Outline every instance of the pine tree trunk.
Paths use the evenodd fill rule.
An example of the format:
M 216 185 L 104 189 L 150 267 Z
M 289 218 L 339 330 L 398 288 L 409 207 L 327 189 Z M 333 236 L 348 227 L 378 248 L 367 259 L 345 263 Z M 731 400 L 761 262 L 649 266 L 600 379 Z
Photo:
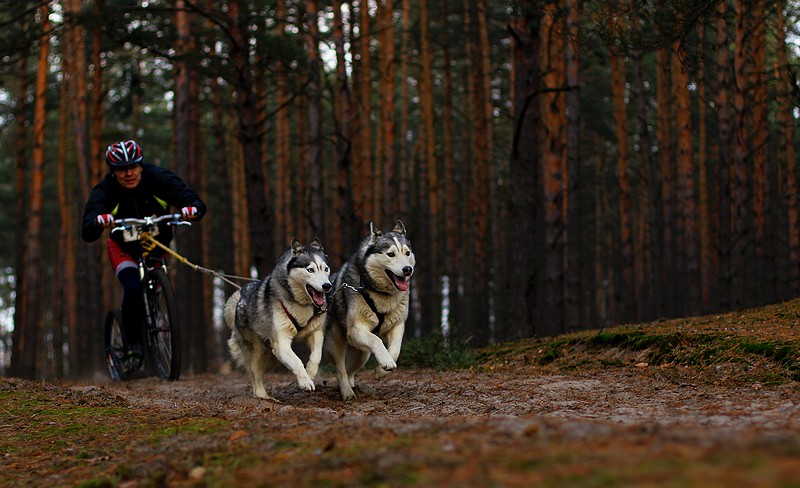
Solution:
M 358 146 L 357 156 L 354 166 L 355 179 L 354 184 L 354 193 L 356 209 L 362 223 L 368 222 L 375 219 L 374 213 L 372 181 L 373 175 L 373 152 L 374 130 L 372 122 L 372 57 L 370 48 L 371 32 L 371 25 L 368 4 L 367 0 L 359 0 L 359 23 L 358 52 L 355 74 L 357 77 L 356 84 L 359 103 L 357 131 L 362 136 L 356 139 Z
M 93 182 L 99 181 L 104 175 L 107 170 L 102 154 L 104 153 L 102 145 L 105 93 L 103 87 L 102 48 L 102 26 L 98 23 L 93 28 L 91 34 L 92 79 L 91 100 L 92 107 L 90 124 L 89 161 Z M 100 274 L 101 285 L 100 310 L 106 310 L 117 305 L 114 301 L 116 297 L 115 292 L 118 288 L 116 277 L 113 273 L 104 272 Z M 105 0 L 96 0 L 94 4 L 94 14 L 99 17 L 105 5 Z M 96 246 L 100 259 L 99 263 L 104 263 L 106 259 L 104 245 Z M 131 131 L 131 137 L 135 137 L 136 131 Z M 134 105 L 131 109 L 135 110 L 139 107 Z
M 581 179 L 581 149 L 580 72 L 581 63 L 580 54 L 580 20 L 581 10 L 579 0 L 567 0 L 567 40 L 565 46 L 566 67 L 565 71 L 566 91 L 566 159 L 567 165 L 566 178 L 566 215 L 565 264 L 565 325 L 567 330 L 576 330 L 580 325 L 588 323 L 588 307 L 580 305 L 584 302 L 584 292 L 592 288 L 582 283 L 582 245 L 585 235 L 582 229 L 581 217 L 582 211 L 579 195 L 579 183 Z
M 232 150 L 231 179 L 232 220 L 233 248 L 238 252 L 234 252 L 234 274 L 238 276 L 251 277 L 251 250 L 250 233 L 248 229 L 250 225 L 249 206 L 248 206 L 245 164 L 241 144 Z M 265 277 L 264 273 L 258 273 L 259 277 Z
M 709 95 L 705 78 L 705 59 L 704 54 L 705 24 L 701 23 L 698 27 L 698 42 L 699 46 L 697 74 L 698 94 L 698 150 L 697 154 L 698 178 L 698 217 L 700 256 L 699 255 L 701 311 L 706 312 L 712 310 L 713 300 L 713 290 L 717 279 L 713 272 L 717 268 L 713 245 L 715 241 L 716 226 L 711 225 L 709 189 L 709 169 L 710 161 L 707 156 L 708 150 L 706 111 Z
M 17 254 L 15 261 L 16 292 L 14 308 L 14 320 L 15 326 L 12 332 L 12 344 L 18 344 L 22 343 L 22 332 L 24 327 L 15 324 L 26 324 L 27 296 L 24 268 L 27 261 L 27 247 L 25 243 L 28 223 L 26 191 L 28 187 L 26 171 L 28 160 L 26 154 L 26 144 L 28 128 L 28 93 L 30 86 L 30 81 L 27 71 L 27 56 L 22 56 L 18 64 L 19 74 L 19 95 L 17 99 L 17 106 L 14 114 L 17 127 L 17 132 L 15 144 L 15 216 L 18 223 L 15 230 L 15 239 Z M 20 372 L 21 355 L 12 350 L 10 372 L 11 376 L 19 376 Z
M 748 230 L 749 211 L 748 206 L 748 190 L 749 182 L 746 156 L 749 146 L 747 122 L 747 72 L 750 67 L 747 63 L 745 53 L 746 43 L 747 19 L 748 13 L 745 9 L 745 0 L 735 0 L 735 22 L 734 87 L 733 101 L 734 115 L 731 184 L 731 284 L 732 306 L 737 309 L 753 302 L 747 298 L 746 287 L 746 276 L 748 272 L 748 248 L 752 238 Z
M 774 264 L 773 244 L 775 237 L 767 220 L 770 213 L 769 179 L 767 164 L 768 150 L 768 134 L 769 122 L 767 118 L 767 80 L 764 0 L 747 2 L 753 13 L 748 14 L 750 25 L 749 39 L 746 43 L 748 50 L 747 56 L 750 67 L 747 71 L 749 87 L 752 97 L 751 105 L 746 109 L 752 118 L 749 122 L 753 162 L 753 191 L 754 262 L 755 268 L 749 280 L 752 288 L 747 294 L 754 297 L 758 304 L 774 299 L 777 273 Z
M 196 189 L 195 167 L 197 160 L 194 148 L 197 139 L 191 118 L 193 93 L 192 92 L 192 68 L 187 60 L 187 54 L 192 50 L 191 30 L 184 0 L 176 0 L 174 17 L 177 36 L 175 50 L 178 58 L 174 65 L 175 70 L 174 123 L 175 128 L 174 141 L 175 154 L 173 170 L 191 186 Z M 188 269 L 176 268 L 172 269 L 176 287 L 179 314 L 184 324 L 192 324 L 192 327 L 184 327 L 182 337 L 183 363 L 184 371 L 199 372 L 203 370 L 205 336 L 205 325 L 198 307 L 193 305 L 202 302 L 201 279 L 191 275 Z M 200 240 L 198 232 L 188 233 L 176 232 L 175 244 L 177 251 L 191 261 L 197 263 Z
M 489 237 L 481 240 L 483 244 L 476 249 L 476 256 L 482 264 L 474 270 L 480 274 L 481 280 L 476 280 L 476 284 L 485 279 L 496 281 L 496 263 L 506 258 L 492 251 L 500 245 L 500 233 L 495 231 L 492 225 L 500 207 L 498 188 L 496 184 L 498 180 L 493 162 L 494 142 L 493 111 L 494 107 L 491 91 L 491 79 L 492 73 L 491 52 L 488 35 L 488 17 L 486 0 L 476 0 L 475 18 L 476 26 L 476 65 L 480 67 L 475 74 L 476 89 L 475 94 L 475 116 L 478 123 L 476 127 L 482 129 L 478 140 L 481 144 L 480 150 L 474 154 L 477 163 L 475 167 L 477 180 L 472 192 L 479 200 L 476 206 L 480 211 L 476 214 L 476 235 Z M 483 343 L 493 342 L 493 337 L 483 331 L 490 322 L 490 302 L 499 297 L 494 286 L 491 293 L 486 293 L 475 303 L 480 306 L 476 311 L 476 325 Z
M 237 270 L 234 264 L 235 260 L 234 254 L 238 254 L 245 250 L 234 247 L 234 237 L 236 230 L 236 225 L 233 216 L 233 202 L 232 197 L 233 179 L 231 174 L 234 170 L 232 160 L 229 156 L 227 137 L 229 130 L 225 120 L 222 107 L 223 101 L 223 91 L 218 82 L 218 78 L 213 76 L 209 79 L 212 108 L 212 128 L 214 144 L 213 161 L 213 176 L 210 180 L 216 183 L 213 191 L 209 185 L 209 191 L 214 193 L 217 197 L 217 205 L 214 211 L 216 217 L 205 221 L 204 227 L 214 238 L 206 249 L 212 253 L 208 261 L 215 269 L 221 270 L 226 274 L 235 274 Z M 226 327 L 221 327 L 218 331 L 218 341 L 222 346 L 218 357 L 224 361 L 229 358 L 228 351 L 225 345 L 230 333 Z M 226 283 L 223 288 L 225 300 L 234 292 L 236 288 Z M 237 276 L 250 276 L 240 274 Z
M 96 332 L 104 317 L 106 300 L 114 299 L 106 296 L 106 290 L 118 290 L 113 277 L 103 276 L 108 273 L 105 240 L 101 238 L 98 242 L 78 247 L 78 261 L 83 264 L 78 271 L 78 282 L 83 285 L 78 291 L 79 329 L 76 333 L 79 343 L 79 349 L 69 351 L 80 359 L 77 364 L 78 368 L 71 376 L 78 377 L 89 377 L 100 368 L 104 368 L 103 337 Z M 78 172 L 78 201 L 85 202 L 88 198 L 91 186 L 97 182 L 93 178 L 97 165 L 103 166 L 105 162 L 93 162 L 89 150 L 87 124 L 88 107 L 84 30 L 80 24 L 71 23 L 66 26 L 62 39 L 64 56 L 69 58 L 69 70 L 65 75 L 70 101 L 70 115 Z M 63 5 L 66 14 L 76 16 L 80 14 L 81 4 L 80 0 L 66 0 Z
M 295 134 L 297 134 L 297 144 L 293 157 L 296 162 L 292 176 L 293 212 L 296 222 L 293 222 L 294 231 L 293 236 L 311 235 L 309 219 L 310 214 L 308 193 L 310 184 L 310 170 L 308 162 L 310 157 L 309 100 L 306 88 L 298 93 L 294 101 L 295 106 L 294 117 Z M 295 85 L 308 87 L 308 64 L 297 64 L 297 69 L 295 73 Z
M 670 69 L 671 57 L 667 49 L 659 49 L 656 54 L 657 64 L 657 139 L 661 186 L 660 190 L 661 198 L 661 228 L 659 233 L 661 237 L 660 290 L 657 294 L 662 297 L 660 305 L 662 315 L 673 315 L 676 311 L 675 300 L 676 288 L 674 272 L 675 260 L 675 243 L 673 229 L 674 214 L 673 205 L 673 190 L 674 180 L 671 121 L 672 115 L 670 108 L 672 103 L 671 96 Z
M 406 143 L 406 138 L 410 127 L 411 105 L 409 83 L 405 82 L 410 77 L 410 41 L 412 32 L 411 17 L 411 0 L 402 0 L 402 26 L 400 64 L 400 74 L 399 78 L 401 87 L 400 104 L 400 127 L 397 160 L 397 185 L 398 189 L 397 216 L 407 217 L 410 213 L 410 205 L 409 182 L 412 165 L 412 153 L 411 144 Z
M 444 109 L 443 114 L 444 124 L 442 137 L 443 141 L 443 195 L 442 210 L 445 234 L 444 253 L 446 257 L 443 261 L 444 273 L 449 281 L 449 327 L 451 332 L 458 329 L 461 325 L 463 318 L 461 312 L 464 306 L 460 283 L 462 277 L 458 247 L 458 231 L 460 227 L 460 209 L 458 192 L 455 139 L 454 98 L 453 90 L 452 61 L 450 46 L 450 37 L 447 29 L 444 25 L 442 46 L 443 56 L 442 76 L 443 80 L 442 92 Z M 448 14 L 448 0 L 441 0 L 440 8 L 444 19 Z
M 307 195 L 308 206 L 309 240 L 313 235 L 325 239 L 322 221 L 323 212 L 322 189 L 323 173 L 321 152 L 322 136 L 321 77 L 321 66 L 319 48 L 319 35 L 317 1 L 308 1 L 306 7 L 306 27 L 307 31 L 306 44 L 308 59 L 308 133 L 309 151 L 308 156 L 309 178 L 309 187 Z
M 251 248 L 251 261 L 261 277 L 265 275 L 274 255 L 269 231 L 272 227 L 272 218 L 270 209 L 267 203 L 265 191 L 265 177 L 262 166 L 262 148 L 263 130 L 258 118 L 258 95 L 253 92 L 254 78 L 250 58 L 250 46 L 245 34 L 248 30 L 248 14 L 241 11 L 239 0 L 231 0 L 228 5 L 228 26 L 232 44 L 231 55 L 236 74 L 232 84 L 237 92 L 236 107 L 239 120 L 239 139 L 242 146 L 245 169 L 245 182 L 247 193 L 247 206 L 251 225 L 247 226 Z
M 795 122 L 792 113 L 792 101 L 789 90 L 791 81 L 788 61 L 786 41 L 786 29 L 784 15 L 785 2 L 779 2 L 777 10 L 777 26 L 776 50 L 778 67 L 776 71 L 777 83 L 776 87 L 778 104 L 776 116 L 779 128 L 782 133 L 782 143 L 778 145 L 778 159 L 784 161 L 785 189 L 786 234 L 788 235 L 788 283 L 790 292 L 785 294 L 786 297 L 794 295 L 800 287 L 800 222 L 798 216 L 798 191 L 794 142 L 794 130 Z
M 541 119 L 539 105 L 536 97 L 539 90 L 540 71 L 539 56 L 540 47 L 539 34 L 541 11 L 537 1 L 519 1 L 521 11 L 511 22 L 509 29 L 514 39 L 513 63 L 514 79 L 513 136 L 510 160 L 510 172 L 514 177 L 511 182 L 509 200 L 509 242 L 522 243 L 513 253 L 509 253 L 508 275 L 503 285 L 507 302 L 498 305 L 498 316 L 496 338 L 501 341 L 520 336 L 533 336 L 536 331 L 537 262 L 536 253 L 538 241 L 536 230 L 536 201 L 538 183 L 535 170 L 541 158 L 538 132 L 537 128 Z
M 71 103 L 72 109 L 71 113 L 73 129 L 75 133 L 75 140 L 80 179 L 81 198 L 84 202 L 88 197 L 91 187 L 94 183 L 94 166 L 88 153 L 87 140 L 87 82 L 85 76 L 87 72 L 85 54 L 84 31 L 80 24 L 73 24 L 68 27 L 65 35 L 69 36 L 69 42 L 66 43 L 67 53 L 71 60 L 71 72 L 68 76 L 69 83 L 68 88 L 71 98 L 75 103 Z M 80 0 L 64 0 L 64 7 L 66 13 L 76 16 L 80 14 Z
M 42 221 L 45 152 L 44 152 L 47 87 L 47 76 L 49 69 L 48 56 L 50 49 L 50 28 L 48 3 L 44 3 L 40 8 L 41 28 L 42 33 L 39 38 L 39 48 L 33 112 L 33 146 L 30 175 L 30 188 L 27 211 L 28 215 L 25 242 L 27 249 L 23 270 L 25 289 L 18 291 L 26 296 L 23 302 L 25 307 L 24 322 L 16 323 L 14 327 L 21 327 L 20 343 L 14 343 L 13 355 L 19 358 L 14 371 L 15 375 L 25 378 L 37 378 L 37 363 L 40 357 L 41 335 L 44 329 L 44 284 L 40 266 L 43 258 Z
M 717 186 L 719 197 L 719 236 L 718 240 L 719 252 L 719 267 L 717 273 L 720 279 L 718 301 L 719 308 L 728 309 L 732 301 L 731 264 L 732 240 L 731 236 L 732 228 L 731 199 L 732 155 L 732 146 L 731 142 L 733 137 L 730 94 L 731 88 L 731 76 L 728 27 L 726 2 L 720 2 L 717 7 L 716 28 L 716 45 L 717 49 L 716 70 L 718 85 L 716 92 L 715 105 L 717 109 L 719 147 L 718 145 L 719 175 Z
M 624 57 L 613 49 L 610 62 L 612 81 L 612 98 L 614 109 L 614 114 L 616 142 L 617 182 L 619 191 L 619 244 L 619 271 L 620 281 L 617 289 L 619 293 L 615 297 L 619 302 L 616 308 L 619 313 L 619 320 L 626 322 L 631 320 L 638 316 L 637 305 L 640 301 L 629 297 L 635 297 L 635 287 L 633 281 L 633 241 L 631 195 L 629 172 L 627 122 L 627 113 L 625 99 L 626 81 Z
M 212 254 L 207 263 L 215 269 L 221 270 L 227 274 L 235 274 L 235 262 L 234 253 L 238 254 L 242 250 L 233 246 L 235 225 L 232 214 L 233 210 L 232 192 L 233 184 L 232 172 L 234 171 L 232 159 L 229 154 L 230 145 L 228 141 L 230 130 L 225 118 L 224 107 L 225 97 L 231 95 L 220 85 L 218 77 L 211 75 L 208 79 L 211 107 L 211 123 L 213 138 L 213 151 L 209 182 L 215 184 L 206 186 L 209 193 L 216 195 L 215 219 L 204 222 L 204 231 L 208 231 L 215 239 L 205 248 Z M 220 344 L 225 344 L 229 333 L 224 326 L 220 331 Z M 223 289 L 225 298 L 232 294 L 235 288 L 226 284 Z M 206 22 L 209 29 L 214 27 L 213 20 L 207 18 Z M 227 347 L 222 347 L 222 355 L 227 357 Z M 207 6 L 214 0 L 207 0 Z
M 545 250 L 543 319 L 537 329 L 537 335 L 548 336 L 564 333 L 564 251 L 565 220 L 563 205 L 566 155 L 564 113 L 566 108 L 563 88 L 565 84 L 564 35 L 565 19 L 558 12 L 562 5 L 558 2 L 546 2 L 544 10 L 541 31 L 543 35 L 540 65 L 543 71 L 542 81 L 547 92 L 539 96 L 543 132 L 542 137 L 542 176 Z
M 684 272 L 678 287 L 683 290 L 684 306 L 680 312 L 687 314 L 697 313 L 700 301 L 700 291 L 698 285 L 700 279 L 698 254 L 699 248 L 695 178 L 694 155 L 692 140 L 691 112 L 688 73 L 680 60 L 686 56 L 681 51 L 680 44 L 676 42 L 672 69 L 674 89 L 676 94 L 675 112 L 677 125 L 677 206 L 680 210 L 680 235 L 677 242 L 681 242 L 683 267 Z
M 398 196 L 397 187 L 396 134 L 396 107 L 395 96 L 396 79 L 395 38 L 393 18 L 394 14 L 393 0 L 380 0 L 379 5 L 383 20 L 380 32 L 380 75 L 379 104 L 382 135 L 382 160 L 378 160 L 378 164 L 382 166 L 382 189 L 380 213 L 383 225 L 389 225 L 398 217 L 397 212 L 399 208 L 397 201 Z
M 421 161 L 422 171 L 426 177 L 424 199 L 429 213 L 427 221 L 421 227 L 426 234 L 419 239 L 427 252 L 432 256 L 441 256 L 441 199 L 440 195 L 441 187 L 439 170 L 435 152 L 436 144 L 433 83 L 433 56 L 430 35 L 430 22 L 428 4 L 420 4 L 420 74 L 419 89 L 421 120 L 421 131 L 420 140 L 423 146 Z M 421 280 L 420 287 L 425 290 L 421 300 L 423 312 L 423 335 L 434 331 L 433 323 L 439 324 L 436 318 L 440 317 L 441 293 L 441 284 L 439 280 L 443 270 L 439 259 L 435 258 L 430 261 L 429 276 Z
M 209 304 L 202 307 L 194 307 L 192 318 L 193 329 L 192 338 L 193 346 L 189 364 L 193 372 L 208 372 L 211 358 L 209 354 L 214 331 L 211 312 L 212 278 L 207 274 L 203 274 L 184 266 L 181 271 L 192 280 L 192 303 Z M 207 159 L 203 144 L 206 138 L 201 129 L 201 113 L 197 101 L 201 99 L 200 90 L 200 77 L 196 74 L 197 66 L 187 62 L 187 66 L 190 71 L 188 120 L 190 133 L 189 140 L 190 144 L 188 177 L 188 183 L 201 195 L 208 195 L 205 179 Z M 194 227 L 178 234 L 183 236 L 185 244 L 183 251 L 190 261 L 205 266 L 209 263 L 207 245 L 208 235 L 207 226 L 199 223 Z M 190 35 L 188 46 L 191 53 L 199 49 L 196 36 Z
M 136 134 L 140 133 L 141 127 L 142 100 L 143 96 L 142 91 L 140 88 L 141 83 L 140 78 L 141 69 L 140 66 L 141 61 L 134 56 L 131 62 L 131 74 L 132 80 L 131 85 L 131 106 L 130 129 L 130 134 Z
M 91 31 L 92 78 L 92 88 L 91 92 L 92 114 L 91 122 L 90 159 L 92 165 L 93 181 L 99 181 L 104 175 L 106 169 L 103 158 L 99 157 L 102 153 L 101 143 L 102 141 L 103 115 L 105 96 L 103 88 L 102 56 L 102 26 L 98 22 Z M 94 0 L 94 14 L 99 18 L 105 6 L 105 0 Z
M 637 242 L 635 284 L 641 290 L 638 295 L 640 301 L 639 318 L 645 320 L 657 316 L 658 312 L 654 309 L 655 288 L 657 279 L 656 263 L 660 262 L 660 248 L 653 243 L 660 240 L 655 231 L 663 227 L 657 222 L 660 218 L 658 207 L 658 172 L 655 158 L 652 151 L 653 140 L 649 120 L 644 74 L 643 53 L 640 51 L 633 54 L 632 88 L 636 111 L 637 129 L 639 141 L 639 163 L 644 177 L 639 189 L 639 226 Z
M 342 6 L 341 0 L 334 0 L 334 42 L 337 58 L 336 72 L 337 76 L 336 105 L 336 119 L 338 124 L 336 156 L 336 204 L 338 220 L 336 224 L 331 248 L 327 253 L 334 257 L 335 268 L 348 259 L 350 254 L 358 242 L 356 237 L 359 233 L 360 227 L 355 212 L 351 179 L 353 164 L 352 142 L 355 136 L 352 129 L 352 122 L 350 118 L 353 111 L 353 103 L 349 77 L 346 69 L 344 28 L 341 10 Z
M 55 378 L 64 378 L 64 361 L 62 345 L 65 341 L 63 332 L 66 328 L 68 334 L 66 339 L 72 347 L 74 341 L 72 335 L 77 333 L 78 313 L 76 289 L 77 283 L 76 241 L 78 237 L 75 222 L 75 214 L 69 184 L 73 179 L 67 177 L 67 149 L 70 145 L 68 139 L 69 124 L 68 119 L 68 100 L 66 84 L 62 82 L 60 89 L 59 124 L 59 147 L 57 165 L 57 193 L 59 205 L 60 229 L 58 249 L 58 260 L 61 276 L 59 286 L 55 287 L 55 302 L 59 310 L 54 314 L 53 341 L 54 346 Z M 74 361 L 71 361 L 70 372 L 74 371 Z
M 291 210 L 291 187 L 290 183 L 291 167 L 291 130 L 289 100 L 289 93 L 288 68 L 279 55 L 274 75 L 275 89 L 275 103 L 276 107 L 275 122 L 276 137 L 275 146 L 275 188 L 274 201 L 276 221 L 275 230 L 276 238 L 285 241 L 296 233 L 292 225 Z M 286 37 L 286 25 L 287 19 L 286 0 L 276 0 L 275 5 L 278 25 L 275 35 L 281 38 Z M 276 249 L 280 249 L 288 243 L 275 241 Z

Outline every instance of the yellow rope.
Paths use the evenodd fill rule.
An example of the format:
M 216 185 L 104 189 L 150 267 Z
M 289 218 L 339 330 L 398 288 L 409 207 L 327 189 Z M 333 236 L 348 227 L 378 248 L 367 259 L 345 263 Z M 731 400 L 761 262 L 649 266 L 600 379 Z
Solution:
M 140 235 L 141 245 L 148 253 L 154 249 L 158 243 L 153 237 L 155 235 L 151 232 L 142 232 Z
M 225 276 L 218 272 L 192 263 L 182 256 L 170 248 L 155 239 L 153 233 L 147 232 L 140 233 L 140 238 L 143 248 L 147 250 L 148 252 L 153 250 L 156 246 L 159 247 L 174 257 L 179 261 L 195 270 L 211 274 L 236 287 L 241 289 L 241 286 L 229 280 Z M 236 277 L 242 279 L 250 279 L 248 278 Z

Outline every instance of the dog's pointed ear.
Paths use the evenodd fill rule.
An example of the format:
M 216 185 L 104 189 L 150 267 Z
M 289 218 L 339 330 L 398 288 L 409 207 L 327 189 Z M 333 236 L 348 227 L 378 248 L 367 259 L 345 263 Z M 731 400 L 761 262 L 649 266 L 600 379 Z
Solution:
M 292 251 L 294 254 L 298 254 L 302 249 L 303 247 L 301 243 L 295 237 L 292 241 L 291 245 Z
M 370 238 L 371 236 L 370 242 L 375 242 L 382 234 L 382 232 L 378 229 L 376 229 L 373 222 L 369 222 L 370 232 Z
M 393 232 L 403 235 L 407 234 L 406 233 L 406 229 L 404 225 L 401 220 L 397 219 Z
M 318 237 L 314 237 L 309 246 L 319 251 L 323 251 L 324 249 L 322 244 Z

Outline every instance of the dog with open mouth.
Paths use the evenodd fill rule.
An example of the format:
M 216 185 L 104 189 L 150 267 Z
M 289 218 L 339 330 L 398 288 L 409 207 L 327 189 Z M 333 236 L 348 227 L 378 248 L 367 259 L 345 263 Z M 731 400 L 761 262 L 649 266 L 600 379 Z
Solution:
M 229 297 L 224 308 L 224 321 L 232 333 L 227 345 L 235 362 L 246 370 L 252 382 L 253 395 L 258 398 L 276 400 L 267 393 L 263 379 L 264 374 L 281 363 L 294 374 L 301 390 L 315 391 L 315 380 L 322 356 L 324 337 L 324 317 L 328 309 L 328 294 L 331 290 L 329 261 L 319 240 L 315 238 L 310 244 L 304 245 L 295 239 L 268 276 L 262 280 L 247 284 Z M 305 341 L 311 351 L 305 367 L 291 346 L 295 341 Z
M 326 315 L 325 334 L 325 349 L 334 361 L 339 388 L 344 400 L 354 399 L 355 374 L 374 355 L 379 365 L 376 373 L 379 377 L 396 368 L 409 309 L 410 281 L 415 269 L 415 256 L 403 222 L 398 219 L 393 229 L 387 232 L 378 231 L 370 222 L 370 234 L 362 240 L 357 250 L 334 276 L 335 292 L 331 301 L 331 308 Z

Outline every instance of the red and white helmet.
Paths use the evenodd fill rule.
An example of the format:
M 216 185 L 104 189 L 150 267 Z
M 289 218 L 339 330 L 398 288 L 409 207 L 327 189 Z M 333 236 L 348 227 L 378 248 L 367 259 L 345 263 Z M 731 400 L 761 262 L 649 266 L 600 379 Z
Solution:
M 141 147 L 133 140 L 127 140 L 114 143 L 108 146 L 105 157 L 107 164 L 112 167 L 123 167 L 141 163 L 143 158 L 143 153 Z

